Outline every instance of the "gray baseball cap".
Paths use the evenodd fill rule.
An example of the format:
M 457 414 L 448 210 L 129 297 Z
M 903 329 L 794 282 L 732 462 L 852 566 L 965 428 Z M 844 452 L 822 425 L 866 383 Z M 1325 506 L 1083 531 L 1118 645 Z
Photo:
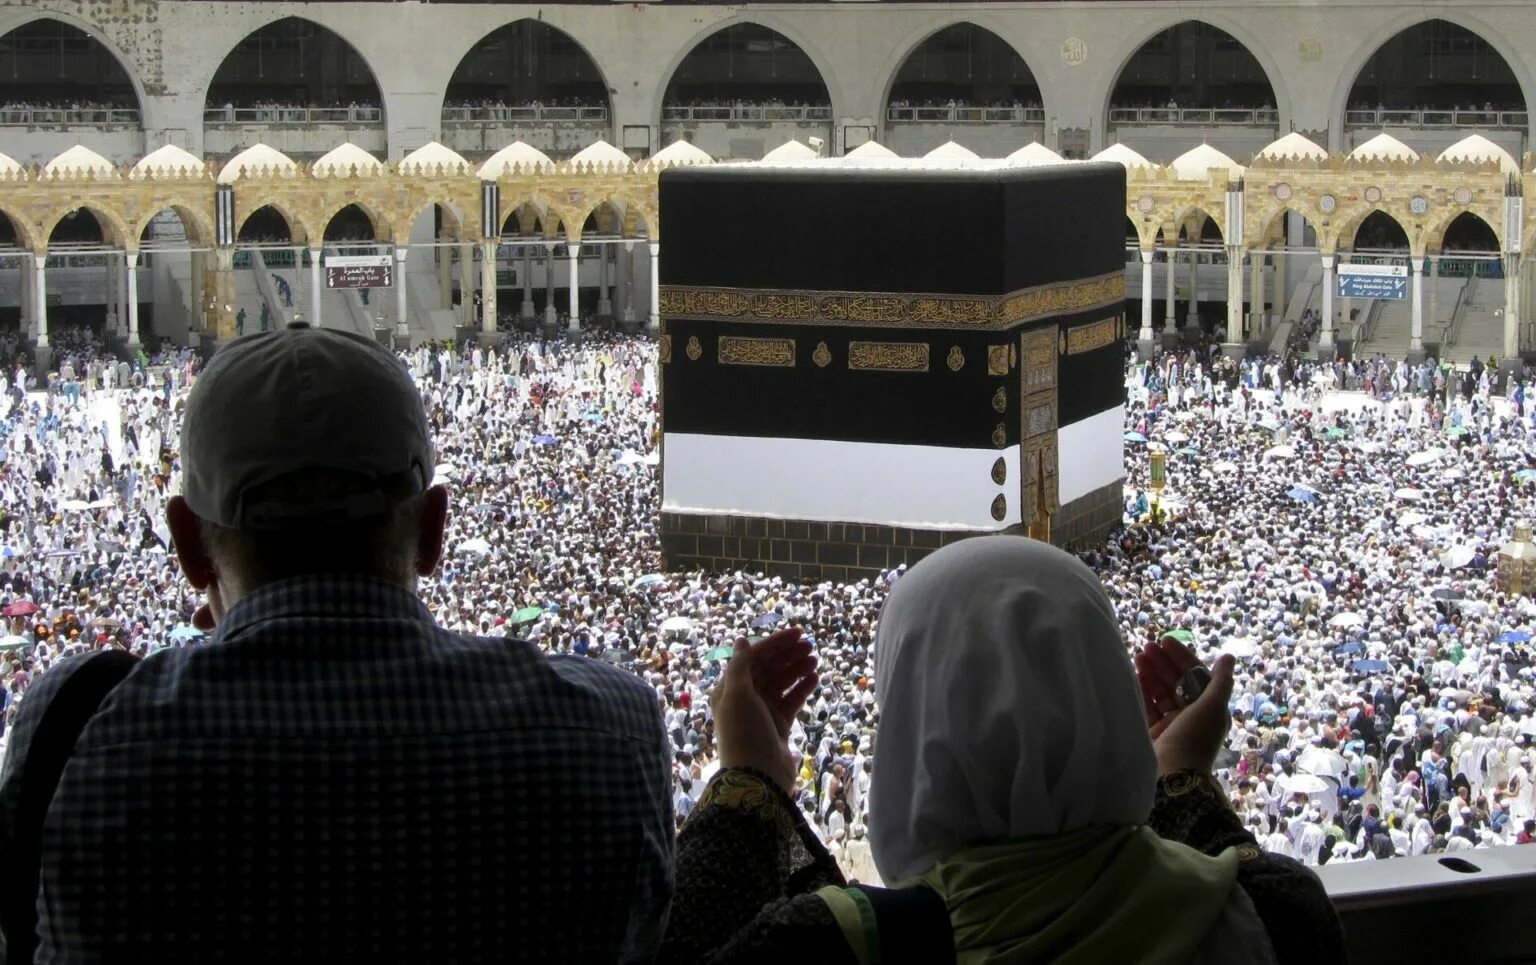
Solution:
M 433 475 L 434 454 L 424 402 L 401 361 L 378 343 L 353 333 L 295 323 L 282 330 L 239 337 L 216 353 L 189 393 L 181 437 L 182 495 L 196 516 L 234 530 L 272 530 L 343 524 L 383 513 L 388 507 L 386 492 L 425 492 Z M 250 490 L 301 469 L 327 469 L 359 477 L 358 491 L 324 503 L 289 507 L 248 504 Z

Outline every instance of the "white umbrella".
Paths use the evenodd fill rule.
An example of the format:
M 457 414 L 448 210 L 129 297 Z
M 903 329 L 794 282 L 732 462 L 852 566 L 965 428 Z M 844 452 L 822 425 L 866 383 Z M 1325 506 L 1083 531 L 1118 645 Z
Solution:
M 1214 463 L 1212 467 L 1216 472 L 1229 473 L 1238 471 L 1239 467 L 1235 462 L 1223 460 Z
M 1337 752 L 1319 747 L 1314 747 L 1304 751 L 1296 761 L 1296 767 L 1310 775 L 1317 776 L 1340 777 L 1348 771 L 1349 767 L 1348 761 Z
M 1443 451 L 1436 447 L 1413 454 L 1409 456 L 1406 461 L 1406 465 L 1410 467 L 1419 467 L 1427 465 L 1436 461 L 1443 457 Z
M 61 509 L 68 511 L 83 511 L 90 508 L 90 504 L 83 500 L 73 499 L 75 500 L 65 500 L 60 505 Z
M 1180 430 L 1174 430 L 1166 433 L 1163 438 L 1169 442 L 1176 443 L 1187 441 L 1192 437 L 1189 434 Z
M 659 451 L 654 451 L 643 457 L 642 462 L 646 465 L 654 466 L 659 464 L 660 459 L 660 455 Z
M 617 460 L 618 465 L 633 465 L 643 463 L 643 457 L 639 454 L 632 450 L 624 450 Z
M 1296 454 L 1295 450 L 1292 446 L 1286 445 L 1279 445 L 1266 450 L 1263 454 L 1263 459 L 1290 459 L 1295 458 Z
M 441 464 L 436 465 L 434 469 L 434 474 L 439 477 L 451 479 L 457 471 L 457 467 L 452 462 L 446 462 Z
M 1448 569 L 1456 569 L 1468 565 L 1473 559 L 1476 551 L 1471 547 L 1461 544 L 1452 547 L 1439 557 L 1441 564 Z
M 1417 501 L 1423 497 L 1422 491 L 1409 487 L 1404 487 L 1396 490 L 1394 494 L 1397 499 L 1408 501 Z
M 1329 625 L 1335 627 L 1358 627 L 1364 625 L 1365 621 L 1363 617 L 1359 614 L 1354 612 L 1341 612 L 1332 617 L 1329 621 Z
M 1423 513 L 1416 511 L 1410 511 L 1399 517 L 1397 521 L 1400 526 L 1407 527 L 1412 527 L 1417 526 L 1428 521 L 1429 517 Z
M 1288 794 L 1300 793 L 1305 794 L 1318 794 L 1331 790 L 1332 786 L 1321 777 L 1311 774 L 1304 773 L 1291 776 L 1285 780 L 1285 789 Z
M 87 508 L 92 509 L 100 509 L 111 508 L 115 505 L 112 500 L 104 499 L 98 499 L 87 504 Z
M 1457 481 L 1465 478 L 1465 472 L 1458 468 L 1451 468 L 1444 471 L 1441 476 L 1442 481 Z
M 483 538 L 472 538 L 460 543 L 456 551 L 461 554 L 478 555 L 489 555 L 492 549 L 491 544 Z
M 1228 654 L 1238 659 L 1249 659 L 1255 657 L 1258 652 L 1258 647 L 1252 639 L 1234 637 L 1226 640 L 1221 647 L 1220 653 Z
M 690 630 L 693 626 L 693 621 L 689 617 L 683 616 L 674 616 L 665 620 L 659 625 L 659 629 L 663 632 L 678 632 Z

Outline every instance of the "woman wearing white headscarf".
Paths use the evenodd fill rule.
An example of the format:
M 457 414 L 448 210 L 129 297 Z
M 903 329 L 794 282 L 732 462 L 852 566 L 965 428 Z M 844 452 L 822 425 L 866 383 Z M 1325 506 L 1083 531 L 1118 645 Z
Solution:
M 751 651 L 740 645 L 714 703 L 722 767 L 679 838 L 678 885 L 664 958 L 678 962 L 752 962 L 791 952 L 797 961 L 978 963 L 1093 962 L 1329 962 L 1343 959 L 1342 932 L 1317 878 L 1291 860 L 1263 855 L 1208 774 L 1226 728 L 1232 662 L 1220 662 L 1203 700 L 1184 700 L 1194 659 L 1176 641 L 1138 655 L 1140 694 L 1110 607 L 1094 573 L 1067 554 L 1031 540 L 1007 536 L 970 539 L 945 548 L 914 567 L 892 592 L 880 620 L 875 657 L 880 726 L 868 824 L 876 867 L 893 889 L 845 888 L 834 864 L 809 840 L 786 795 L 794 783 L 782 749 L 809 650 L 780 634 Z

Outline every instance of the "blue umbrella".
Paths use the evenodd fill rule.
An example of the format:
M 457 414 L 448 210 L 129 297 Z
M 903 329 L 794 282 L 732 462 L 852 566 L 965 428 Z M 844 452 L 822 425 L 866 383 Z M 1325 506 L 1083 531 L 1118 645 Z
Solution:
M 1309 490 L 1299 487 L 1290 489 L 1287 493 L 1287 496 L 1294 500 L 1304 503 L 1314 503 L 1317 499 L 1317 495 Z
M 1358 660 L 1350 665 L 1352 670 L 1362 673 L 1373 673 L 1384 672 L 1390 670 L 1390 664 L 1384 660 L 1367 659 L 1365 660 Z
M 1335 654 L 1347 655 L 1361 652 L 1365 649 L 1364 644 L 1359 641 L 1352 641 L 1336 648 Z
M 204 632 L 196 627 L 192 626 L 180 626 L 171 631 L 170 636 L 173 639 L 196 639 L 205 636 Z
M 634 581 L 634 587 L 643 587 L 663 582 L 667 579 L 663 573 L 650 573 L 640 577 Z
M 7 545 L 0 549 L 0 557 L 8 558 L 12 558 L 19 555 L 18 551 L 13 547 Z
M 1522 480 L 1527 480 L 1536 479 L 1536 469 L 1526 468 L 1515 473 L 1515 478 Z
M 543 445 L 553 445 L 557 443 L 557 439 L 553 436 L 548 434 L 541 434 L 533 437 L 532 442 Z
M 1532 637 L 1532 632 L 1525 630 L 1518 630 L 1516 631 L 1507 631 L 1501 634 L 1496 638 L 1496 642 L 1503 643 L 1521 643 L 1529 641 Z
M 583 419 L 590 423 L 597 423 L 601 422 L 603 418 L 601 413 L 596 411 L 590 411 L 584 414 Z
M 751 628 L 767 628 L 775 626 L 781 621 L 782 617 L 779 613 L 772 611 L 763 614 L 752 621 Z
M 1124 441 L 1135 443 L 1145 443 L 1148 439 L 1140 432 L 1131 431 L 1124 434 Z

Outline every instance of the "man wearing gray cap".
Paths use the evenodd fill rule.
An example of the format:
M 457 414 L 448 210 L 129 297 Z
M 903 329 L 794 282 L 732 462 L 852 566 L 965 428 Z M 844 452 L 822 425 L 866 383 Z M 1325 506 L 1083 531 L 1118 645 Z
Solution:
M 182 435 L 183 490 L 166 514 L 184 574 L 207 599 L 196 620 L 212 633 L 204 647 L 160 651 L 142 661 L 110 692 L 73 747 L 42 832 L 37 961 L 270 962 L 628 962 L 652 958 L 664 926 L 671 892 L 673 838 L 667 741 L 654 695 L 638 680 L 596 660 L 543 654 L 525 641 L 462 637 L 440 629 L 415 593 L 415 581 L 434 572 L 442 552 L 449 495 L 432 481 L 434 454 L 422 399 L 400 361 L 375 343 L 347 333 L 297 326 L 235 340 L 216 355 L 189 395 Z M 60 666 L 28 698 L 0 784 L 0 863 L 14 844 L 9 808 L 30 735 L 70 672 Z

